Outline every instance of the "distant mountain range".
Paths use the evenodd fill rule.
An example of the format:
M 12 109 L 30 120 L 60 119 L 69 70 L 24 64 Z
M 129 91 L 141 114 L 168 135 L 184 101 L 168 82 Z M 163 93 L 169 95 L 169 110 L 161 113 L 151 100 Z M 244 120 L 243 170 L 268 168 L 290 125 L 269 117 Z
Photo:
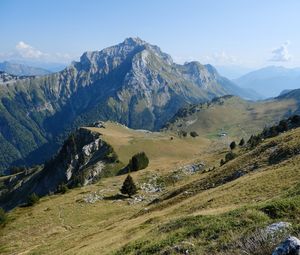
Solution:
M 38 76 L 50 74 L 51 72 L 42 68 L 34 67 L 22 64 L 15 63 L 6 61 L 1 63 L 0 64 L 0 71 L 10 74 L 18 76 Z
M 295 68 L 291 69 L 282 67 L 274 66 L 269 66 L 271 67 L 266 67 L 249 73 L 237 79 L 233 80 L 236 84 L 243 88 L 250 88 L 254 90 L 266 98 L 271 97 L 275 97 L 279 95 L 282 91 L 296 89 L 300 88 L 300 68 Z
M 176 64 L 168 54 L 162 52 L 159 47 L 150 44 L 138 38 L 128 38 L 124 42 L 101 51 L 87 52 L 82 55 L 79 62 L 74 62 L 61 72 L 38 77 L 33 77 L 23 80 L 19 80 L 6 86 L 0 87 L 0 125 L 5 128 L 0 129 L 0 168 L 4 169 L 11 165 L 41 163 L 55 152 L 68 132 L 80 126 L 99 120 L 113 120 L 133 128 L 153 130 L 158 130 L 184 105 L 208 101 L 217 96 L 232 94 L 247 98 L 253 97 L 247 91 L 240 88 L 229 80 L 219 75 L 215 68 L 210 65 L 202 65 L 197 62 L 192 62 L 182 65 Z
M 29 79 L 28 78 L 28 76 L 20 76 L 9 74 L 5 72 L 0 71 L 0 85 L 8 85 L 9 83 L 13 83 L 19 80 Z

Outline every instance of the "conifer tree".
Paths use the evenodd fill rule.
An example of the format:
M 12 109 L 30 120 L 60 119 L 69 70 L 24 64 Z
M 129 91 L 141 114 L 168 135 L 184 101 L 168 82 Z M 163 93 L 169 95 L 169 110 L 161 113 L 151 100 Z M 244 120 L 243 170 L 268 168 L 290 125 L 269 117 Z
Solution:
M 120 190 L 122 194 L 126 194 L 130 197 L 135 194 L 137 193 L 137 188 L 134 182 L 132 177 L 129 175 L 128 175 L 123 183 L 121 190 Z
M 232 150 L 236 148 L 236 144 L 234 140 L 232 143 L 231 141 L 230 148 Z
M 239 146 L 244 146 L 245 142 L 244 138 L 242 138 L 239 143 Z

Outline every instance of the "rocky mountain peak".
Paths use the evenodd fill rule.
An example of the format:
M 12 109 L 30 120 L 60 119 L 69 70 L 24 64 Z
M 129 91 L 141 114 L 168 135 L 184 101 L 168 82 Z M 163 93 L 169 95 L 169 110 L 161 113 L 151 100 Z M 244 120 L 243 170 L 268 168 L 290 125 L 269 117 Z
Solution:
M 138 37 L 129 37 L 125 39 L 122 44 L 133 46 L 142 45 L 148 44 L 147 42 L 143 40 Z

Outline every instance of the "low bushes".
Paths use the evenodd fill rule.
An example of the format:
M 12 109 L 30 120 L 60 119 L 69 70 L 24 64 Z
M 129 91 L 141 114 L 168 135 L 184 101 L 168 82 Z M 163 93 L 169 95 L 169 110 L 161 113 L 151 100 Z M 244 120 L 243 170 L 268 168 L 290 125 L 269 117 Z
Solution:
M 39 198 L 40 200 L 39 196 L 38 196 L 34 193 L 33 193 L 29 195 L 27 199 L 27 204 L 28 206 L 32 206 L 39 202 Z
M 190 131 L 190 135 L 191 137 L 195 137 L 199 136 L 197 132 L 196 131 L 192 131 L 191 133 Z
M 144 169 L 148 166 L 149 162 L 149 160 L 145 152 L 141 152 L 134 155 L 129 162 L 128 167 L 129 171 L 137 171 L 143 169 Z
M 7 221 L 7 215 L 4 210 L 0 207 L 0 228 L 4 226 L 5 226 L 5 225 Z

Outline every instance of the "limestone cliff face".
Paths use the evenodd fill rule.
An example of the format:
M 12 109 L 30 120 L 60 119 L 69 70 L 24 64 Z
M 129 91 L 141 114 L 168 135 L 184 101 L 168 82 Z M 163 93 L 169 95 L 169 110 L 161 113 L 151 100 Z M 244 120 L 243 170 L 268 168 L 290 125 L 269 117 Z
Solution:
M 32 169 L 13 176 L 7 179 L 5 183 L 6 188 L 1 190 L 0 199 L 0 206 L 9 209 L 19 204 L 26 202 L 27 196 L 32 193 L 36 193 L 37 195 L 41 196 L 58 191 L 59 185 L 63 184 L 69 187 L 73 187 L 90 184 L 100 178 L 102 173 L 108 165 L 113 165 L 118 162 L 117 157 L 111 146 L 101 139 L 100 134 L 81 128 L 69 136 L 56 156 L 52 160 L 48 161 L 42 169 Z

